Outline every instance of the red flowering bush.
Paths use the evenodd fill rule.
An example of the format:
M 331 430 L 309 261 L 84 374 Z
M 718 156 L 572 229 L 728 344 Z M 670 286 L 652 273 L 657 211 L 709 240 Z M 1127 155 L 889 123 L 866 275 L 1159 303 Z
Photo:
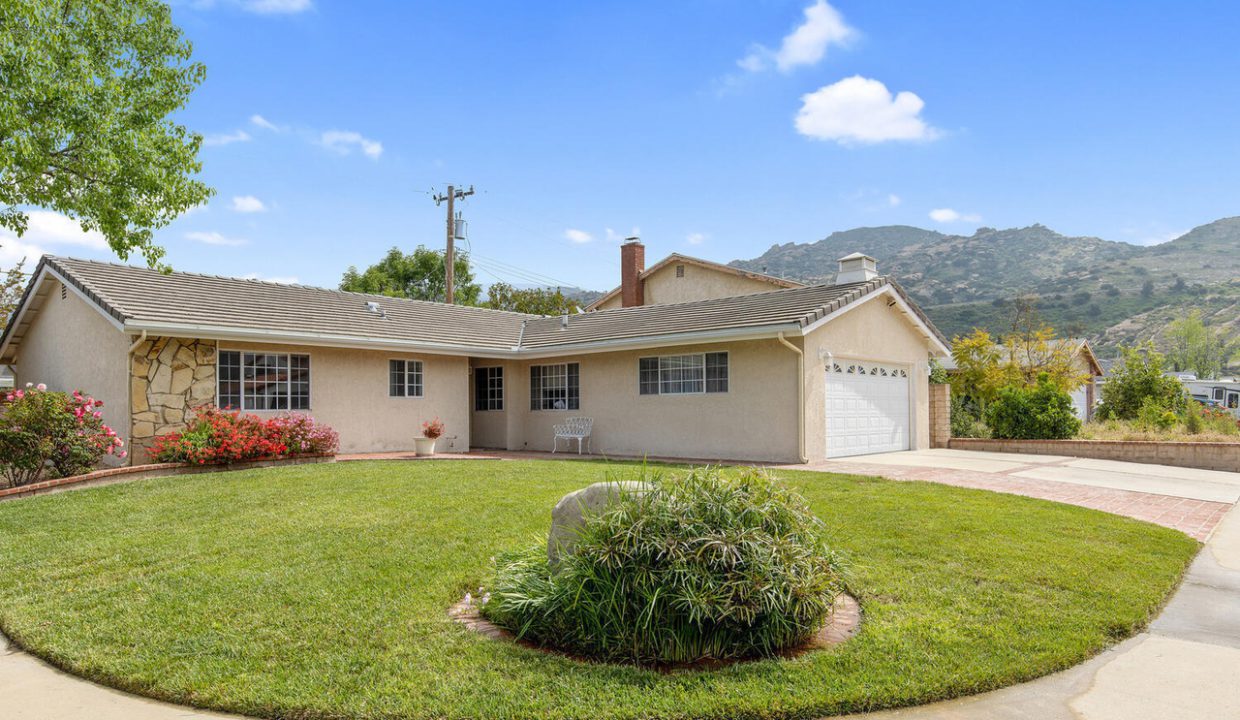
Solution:
M 82 474 L 94 469 L 104 455 L 113 454 L 120 458 L 126 457 L 122 438 L 102 421 L 102 401 L 76 391 L 71 395 L 48 391 L 46 385 L 27 384 L 26 388 L 6 392 L 0 416 L 0 476 L 12 487 L 33 483 L 45 474 L 56 478 Z
M 157 437 L 151 447 L 151 456 L 155 461 L 200 464 L 224 464 L 305 454 L 333 454 L 338 446 L 337 434 L 331 428 L 317 424 L 307 415 L 287 414 L 267 421 L 253 415 L 206 406 L 197 409 L 194 419 L 185 430 Z

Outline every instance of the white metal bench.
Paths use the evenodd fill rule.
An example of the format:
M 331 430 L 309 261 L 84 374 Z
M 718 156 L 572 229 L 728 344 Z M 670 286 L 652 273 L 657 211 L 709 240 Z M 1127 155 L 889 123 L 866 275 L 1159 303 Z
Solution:
M 563 439 L 570 442 L 573 440 L 577 441 L 579 455 L 582 454 L 582 444 L 584 440 L 586 449 L 590 451 L 590 446 L 592 430 L 592 418 L 584 417 L 572 417 L 567 419 L 565 423 L 554 426 L 553 449 L 553 454 L 557 451 L 559 439 Z

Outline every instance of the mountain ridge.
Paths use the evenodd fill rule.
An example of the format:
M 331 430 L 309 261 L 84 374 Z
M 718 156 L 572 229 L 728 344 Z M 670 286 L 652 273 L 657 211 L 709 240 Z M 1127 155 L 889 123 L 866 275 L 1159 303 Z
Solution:
M 1213 317 L 1240 299 L 1240 217 L 1227 217 L 1199 226 L 1164 244 L 1145 246 L 1088 236 L 1065 236 L 1041 224 L 1003 229 L 980 227 L 971 235 L 955 235 L 908 225 L 873 226 L 837 231 L 815 242 L 774 244 L 754 259 L 731 261 L 731 266 L 811 283 L 833 282 L 837 258 L 858 250 L 876 258 L 881 273 L 895 276 L 949 337 L 980 327 L 999 332 L 1004 326 L 1010 301 L 1019 296 L 1035 296 L 1044 315 L 1064 333 L 1085 335 L 1107 352 L 1118 343 L 1158 336 L 1171 319 L 1195 308 L 1212 310 Z

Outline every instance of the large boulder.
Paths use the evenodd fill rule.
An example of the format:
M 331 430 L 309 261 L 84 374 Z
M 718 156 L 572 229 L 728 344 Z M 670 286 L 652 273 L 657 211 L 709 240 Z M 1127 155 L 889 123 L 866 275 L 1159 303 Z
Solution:
M 556 567 L 561 556 L 571 553 L 578 540 L 580 527 L 584 524 L 585 518 L 601 511 L 623 493 L 640 493 L 646 491 L 646 483 L 635 481 L 623 481 L 619 482 L 599 482 L 565 495 L 552 510 L 552 521 L 548 539 L 547 551 L 549 562 L 552 568 Z

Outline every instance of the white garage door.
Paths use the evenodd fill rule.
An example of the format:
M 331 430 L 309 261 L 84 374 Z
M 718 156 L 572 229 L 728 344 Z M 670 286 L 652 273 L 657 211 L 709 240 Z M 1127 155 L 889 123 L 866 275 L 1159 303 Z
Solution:
M 906 368 L 869 362 L 837 361 L 827 368 L 826 385 L 826 425 L 828 458 L 896 451 L 909 449 L 910 419 L 909 379 Z

